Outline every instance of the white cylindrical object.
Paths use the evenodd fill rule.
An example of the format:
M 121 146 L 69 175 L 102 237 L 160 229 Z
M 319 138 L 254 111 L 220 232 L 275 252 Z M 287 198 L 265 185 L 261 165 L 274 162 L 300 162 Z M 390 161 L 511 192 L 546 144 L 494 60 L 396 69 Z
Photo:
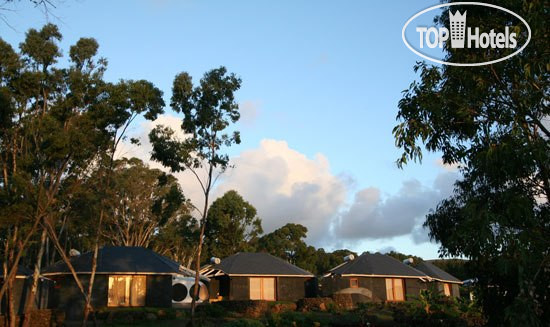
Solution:
M 210 260 L 211 263 L 214 264 L 219 264 L 221 263 L 221 259 L 216 257 L 212 257 Z
M 344 259 L 345 262 L 354 260 L 355 258 L 356 257 L 352 254 L 345 256 Z
M 403 263 L 407 265 L 410 265 L 414 263 L 414 259 L 412 258 L 408 258 L 404 260 L 403 259 Z

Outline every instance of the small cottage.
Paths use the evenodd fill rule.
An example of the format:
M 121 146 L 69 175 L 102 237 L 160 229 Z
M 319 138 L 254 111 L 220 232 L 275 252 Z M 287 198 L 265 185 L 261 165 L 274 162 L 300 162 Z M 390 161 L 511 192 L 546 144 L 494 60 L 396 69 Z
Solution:
M 428 261 L 423 261 L 414 266 L 417 270 L 421 271 L 430 277 L 433 283 L 435 283 L 436 287 L 440 292 L 446 296 L 460 297 L 459 285 L 462 285 L 462 281 L 436 266 Z
M 171 307 L 174 302 L 178 303 L 188 296 L 189 291 L 185 288 L 185 296 L 183 296 L 185 284 L 179 280 L 187 278 L 192 279 L 193 271 L 186 269 L 176 262 L 143 247 L 103 247 L 98 251 L 97 266 L 92 295 L 92 304 L 96 310 L 103 307 Z M 68 319 L 80 319 L 83 313 L 84 299 L 67 265 L 61 261 L 47 268 L 43 274 L 56 282 L 50 297 L 49 307 L 64 310 Z M 91 275 L 93 251 L 76 256 L 69 259 L 86 290 Z M 207 287 L 203 284 L 199 290 L 202 298 L 208 299 Z M 172 300 L 175 295 L 176 301 Z
M 316 284 L 314 275 L 281 259 L 266 253 L 248 253 L 240 252 L 224 259 L 218 263 L 204 267 L 200 272 L 211 279 L 210 286 L 211 301 L 224 300 L 256 300 L 279 301 L 295 301 L 302 298 L 315 296 Z
M 361 302 L 379 301 L 398 302 L 418 298 L 420 290 L 427 288 L 427 283 L 430 278 L 426 274 L 395 259 L 389 256 L 377 253 L 374 254 L 366 252 L 356 258 L 349 255 L 344 263 L 334 268 L 323 276 L 322 285 L 322 292 L 325 297 L 336 293 L 351 294 L 354 303 Z

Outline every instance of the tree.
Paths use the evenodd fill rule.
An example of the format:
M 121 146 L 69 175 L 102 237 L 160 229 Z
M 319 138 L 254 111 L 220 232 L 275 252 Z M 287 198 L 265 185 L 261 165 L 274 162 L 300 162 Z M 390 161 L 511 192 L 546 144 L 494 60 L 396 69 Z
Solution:
M 124 158 L 115 162 L 111 185 L 112 190 L 110 198 L 106 200 L 107 217 L 102 235 L 114 245 L 123 246 L 135 246 L 148 247 L 153 237 L 159 230 L 182 212 L 186 212 L 184 196 L 176 178 L 172 175 L 168 175 L 157 169 L 151 169 L 140 160 L 136 158 L 128 159 Z
M 73 192 L 90 173 L 110 165 L 116 148 L 129 124 L 137 115 L 142 114 L 149 119 L 154 119 L 163 109 L 162 93 L 147 81 L 122 81 L 116 84 L 105 82 L 102 77 L 106 69 L 106 59 L 95 57 L 99 46 L 93 38 L 81 38 L 69 51 L 69 67 L 59 68 L 56 63 L 62 55 L 57 43 L 63 38 L 56 25 L 48 24 L 39 30 L 31 29 L 27 32 L 25 40 L 20 44 L 21 54 L 16 53 L 9 44 L 0 39 L 0 166 L 2 170 L 0 182 L 0 223 L 3 245 L 2 250 L 3 266 L 7 282 L 0 289 L 0 298 L 7 291 L 10 299 L 11 285 L 21 258 L 33 241 L 38 242 L 37 255 L 32 287 L 28 304 L 33 302 L 43 253 L 47 251 L 46 241 L 51 240 L 59 254 L 69 267 L 77 285 L 87 303 L 85 312 L 90 309 L 92 278 L 87 292 L 71 265 L 65 250 L 58 237 L 58 221 L 72 204 L 71 199 Z M 98 243 L 98 229 L 102 226 L 101 217 L 89 231 L 96 236 L 95 247 Z M 11 327 L 15 322 L 14 311 L 10 309 L 9 317 Z M 102 179 L 104 187 L 109 179 Z M 24 325 L 29 323 L 25 314 Z M 42 235 L 35 234 L 41 229 Z
M 414 263 L 418 263 L 424 260 L 420 257 L 412 255 L 405 254 L 398 252 L 395 251 L 391 251 L 385 254 L 396 259 L 403 262 L 406 259 L 412 258 L 414 262 Z
M 439 242 L 441 256 L 462 256 L 468 259 L 478 281 L 476 293 L 492 326 L 542 326 L 544 321 L 550 321 L 550 291 L 547 286 L 550 279 L 550 209 L 550 133 L 548 129 L 549 107 L 549 70 L 548 59 L 549 39 L 547 33 L 548 11 L 544 1 L 519 2 L 515 1 L 499 1 L 500 5 L 522 16 L 530 25 L 532 38 L 528 46 L 518 55 L 495 64 L 477 67 L 431 66 L 420 62 L 414 69 L 420 72 L 420 80 L 412 83 L 399 103 L 398 124 L 394 129 L 396 144 L 404 150 L 399 165 L 422 158 L 421 142 L 430 151 L 441 151 L 444 163 L 461 165 L 462 179 L 455 184 L 454 194 L 442 202 L 427 217 L 425 224 L 429 229 L 431 238 Z M 469 51 L 454 50 L 446 46 L 447 60 L 458 62 L 484 61 L 503 56 L 506 49 Z M 499 14 L 469 6 L 467 23 L 486 31 L 507 21 Z M 520 23 L 511 21 L 521 44 L 527 38 L 527 32 Z M 438 19 L 439 24 L 448 25 L 448 13 L 444 12 Z
M 189 214 L 189 208 L 186 214 L 179 216 L 160 228 L 158 233 L 154 235 L 151 244 L 154 251 L 171 258 L 177 262 L 181 262 L 185 267 L 190 268 L 195 257 L 196 251 L 196 246 L 194 246 L 199 235 L 200 227 L 197 220 Z
M 234 94 L 240 87 L 242 81 L 233 74 L 228 74 L 225 66 L 207 72 L 201 80 L 198 86 L 193 87 L 192 78 L 188 73 L 181 73 L 176 76 L 173 83 L 171 102 L 171 106 L 174 111 L 183 114 L 181 129 L 186 135 L 184 139 L 180 140 L 176 138 L 172 129 L 164 126 L 158 126 L 150 132 L 149 137 L 153 147 L 152 154 L 152 159 L 159 161 L 174 172 L 188 170 L 194 175 L 201 188 L 204 198 L 201 208 L 194 206 L 201 217 L 199 222 L 200 228 L 195 267 L 196 272 L 194 294 L 192 304 L 192 321 L 194 321 L 195 305 L 195 300 L 198 296 L 199 286 L 199 276 L 201 252 L 208 214 L 210 193 L 219 175 L 225 171 L 229 164 L 229 159 L 228 155 L 221 153 L 223 147 L 228 147 L 240 143 L 240 134 L 236 130 L 229 134 L 226 130 L 231 123 L 235 123 L 240 117 L 237 104 L 234 98 Z M 206 175 L 199 169 L 206 168 Z
M 209 209 L 205 237 L 205 245 L 208 251 L 208 255 L 221 258 L 229 256 L 237 252 L 249 249 L 250 242 L 257 238 L 263 231 L 261 225 L 261 220 L 256 214 L 256 210 L 251 204 L 245 201 L 236 191 L 232 190 L 227 192 L 221 197 L 215 200 Z
M 291 223 L 287 223 L 286 225 L 272 232 L 261 237 L 258 242 L 258 249 L 261 251 L 265 251 L 275 256 L 285 259 L 290 263 L 295 264 L 299 258 L 300 252 L 304 250 L 307 246 L 303 239 L 305 239 L 307 235 L 307 228 L 303 225 Z

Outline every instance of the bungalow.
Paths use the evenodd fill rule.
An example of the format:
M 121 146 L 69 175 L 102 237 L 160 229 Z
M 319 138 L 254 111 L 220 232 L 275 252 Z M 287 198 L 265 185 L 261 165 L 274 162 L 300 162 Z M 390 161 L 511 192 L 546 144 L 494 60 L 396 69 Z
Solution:
M 436 285 L 438 290 L 446 296 L 460 297 L 459 287 L 463 282 L 428 261 L 423 261 L 414 266 L 417 270 L 421 271 L 430 277 L 432 281 Z
M 95 309 L 106 307 L 170 307 L 183 301 L 190 293 L 182 279 L 192 279 L 193 271 L 186 269 L 176 262 L 143 247 L 102 247 L 98 253 L 97 266 L 92 295 L 92 304 Z M 61 261 L 45 269 L 44 275 L 52 279 L 56 282 L 51 295 L 49 307 L 64 310 L 68 319 L 80 319 L 83 313 L 84 299 L 66 263 Z M 91 275 L 93 252 L 71 257 L 70 261 L 86 290 Z M 201 299 L 208 299 L 207 287 L 202 282 L 199 291 Z
M 302 298 L 315 296 L 316 284 L 314 275 L 281 259 L 266 253 L 250 253 L 240 252 L 226 258 L 221 261 L 215 260 L 213 265 L 205 266 L 200 272 L 211 279 L 210 286 L 211 301 L 224 300 L 240 300 L 295 301 Z
M 427 288 L 426 282 L 430 279 L 426 274 L 407 265 L 389 256 L 377 253 L 374 254 L 366 252 L 356 258 L 350 256 L 346 257 L 346 261 L 342 264 L 332 269 L 323 276 L 322 285 L 323 295 L 328 296 L 336 293 L 351 294 L 352 298 L 354 302 L 384 301 L 405 301 L 411 299 L 418 298 L 420 290 Z

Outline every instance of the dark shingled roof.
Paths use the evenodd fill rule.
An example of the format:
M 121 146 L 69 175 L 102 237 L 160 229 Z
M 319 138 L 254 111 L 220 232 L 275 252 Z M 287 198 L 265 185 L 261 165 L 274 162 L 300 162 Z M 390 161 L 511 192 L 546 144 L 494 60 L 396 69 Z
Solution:
M 22 265 L 19 265 L 16 273 L 16 277 L 27 277 L 33 275 L 33 270 L 30 269 Z M 4 273 L 0 271 L 0 278 L 4 278 L 3 274 Z
M 330 274 L 337 275 L 378 275 L 399 276 L 422 277 L 427 277 L 425 274 L 389 256 L 377 253 L 373 254 L 367 252 L 354 259 L 334 268 L 330 272 Z
M 425 261 L 419 263 L 414 267 L 417 269 L 423 272 L 429 276 L 435 279 L 442 280 L 440 281 L 445 281 L 461 283 L 461 281 L 433 264 L 429 262 Z
M 157 253 L 149 249 L 141 247 L 120 247 L 115 246 L 111 247 L 104 247 L 99 249 L 96 273 L 134 273 L 181 274 L 185 274 L 186 270 L 180 268 L 180 264 Z M 70 260 L 74 268 L 77 273 L 91 273 L 91 267 L 93 252 L 87 252 Z M 68 267 L 62 260 L 44 270 L 44 275 L 64 273 L 71 273 Z
M 306 277 L 313 276 L 313 274 L 289 263 L 279 258 L 266 253 L 253 253 L 239 252 L 222 260 L 220 264 L 214 265 L 211 269 L 219 270 L 226 274 L 231 275 L 235 274 L 244 275 L 272 275 L 301 276 Z

